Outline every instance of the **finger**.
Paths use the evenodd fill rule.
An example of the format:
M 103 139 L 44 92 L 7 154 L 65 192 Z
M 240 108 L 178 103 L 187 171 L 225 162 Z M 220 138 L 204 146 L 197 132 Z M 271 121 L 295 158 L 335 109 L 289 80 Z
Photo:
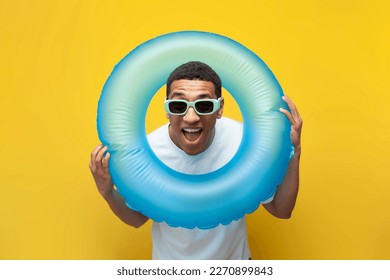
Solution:
M 92 162 L 95 158 L 97 154 L 103 146 L 104 145 L 100 144 L 99 145 L 95 147 L 93 151 L 91 153 L 91 160 Z
M 283 108 L 278 109 L 286 116 L 292 125 L 295 123 L 295 120 L 289 111 Z
M 291 99 L 286 95 L 285 94 L 282 98 L 287 104 L 291 111 L 292 116 L 293 116 L 296 121 L 300 121 L 301 119 L 301 117 L 298 110 L 296 106 Z
M 297 108 L 295 106 L 295 112 L 296 116 L 299 121 L 303 121 L 302 120 L 301 116 Z
M 105 146 L 99 150 L 96 156 L 95 161 L 96 164 L 100 164 L 100 165 L 102 164 L 102 160 L 108 147 L 106 146 Z
M 108 151 L 103 158 L 102 161 L 102 163 L 104 168 L 108 169 L 109 161 L 110 157 L 110 153 Z
M 94 171 L 96 170 L 96 157 L 98 153 L 103 146 L 102 144 L 101 144 L 94 148 L 94 149 L 91 154 L 90 162 L 89 165 L 91 170 Z
M 292 106 L 291 104 L 292 108 L 291 106 L 292 115 L 297 123 L 302 123 L 302 119 L 298 109 L 295 104 L 291 102 Z
M 95 171 L 95 166 L 90 160 L 89 167 L 92 173 L 96 172 Z
M 287 104 L 293 114 L 296 109 L 296 106 L 295 105 L 290 98 L 286 95 L 285 94 L 282 98 Z

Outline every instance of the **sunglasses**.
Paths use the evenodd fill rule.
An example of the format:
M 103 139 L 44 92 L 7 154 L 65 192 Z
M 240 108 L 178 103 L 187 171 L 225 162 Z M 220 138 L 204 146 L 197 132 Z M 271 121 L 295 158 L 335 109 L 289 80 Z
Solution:
M 209 115 L 214 113 L 220 108 L 221 104 L 221 98 L 216 99 L 199 99 L 193 102 L 191 102 L 184 100 L 179 100 L 175 99 L 165 100 L 164 104 L 164 108 L 166 112 L 172 115 L 185 115 L 190 107 L 193 107 L 195 111 L 198 115 Z

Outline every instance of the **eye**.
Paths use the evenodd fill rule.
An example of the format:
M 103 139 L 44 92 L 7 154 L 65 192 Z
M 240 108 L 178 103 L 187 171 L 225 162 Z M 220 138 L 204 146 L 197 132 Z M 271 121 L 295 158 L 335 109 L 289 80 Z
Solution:
M 200 101 L 196 103 L 196 108 L 199 112 L 204 113 L 209 113 L 213 111 L 213 107 L 214 107 L 212 102 L 210 101 Z
M 172 113 L 183 113 L 187 108 L 187 104 L 183 102 L 179 101 L 174 101 L 169 104 L 169 108 Z

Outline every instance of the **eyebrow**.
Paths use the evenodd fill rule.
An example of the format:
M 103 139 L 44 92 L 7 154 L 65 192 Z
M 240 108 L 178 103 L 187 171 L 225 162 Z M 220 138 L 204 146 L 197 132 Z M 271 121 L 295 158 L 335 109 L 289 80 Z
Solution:
M 171 98 L 176 97 L 182 97 L 186 94 L 179 92 L 173 92 L 171 96 Z

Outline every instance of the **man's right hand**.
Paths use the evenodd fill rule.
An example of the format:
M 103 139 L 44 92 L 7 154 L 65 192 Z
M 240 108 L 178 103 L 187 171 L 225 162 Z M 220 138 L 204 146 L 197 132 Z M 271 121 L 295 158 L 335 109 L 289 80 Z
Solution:
M 100 193 L 105 199 L 111 195 L 112 195 L 114 186 L 113 183 L 112 178 L 109 172 L 108 167 L 110 155 L 107 151 L 107 147 L 100 144 L 92 151 L 89 166 L 94 179 L 98 189 Z
M 141 226 L 148 221 L 149 218 L 145 216 L 140 213 L 128 208 L 123 197 L 116 191 L 115 192 L 113 182 L 108 167 L 109 163 L 110 155 L 107 151 L 107 146 L 99 145 L 93 150 L 91 154 L 91 158 L 89 166 L 92 174 L 94 178 L 95 182 L 100 193 L 109 205 L 114 214 L 119 217 L 122 221 L 131 226 L 137 228 Z

